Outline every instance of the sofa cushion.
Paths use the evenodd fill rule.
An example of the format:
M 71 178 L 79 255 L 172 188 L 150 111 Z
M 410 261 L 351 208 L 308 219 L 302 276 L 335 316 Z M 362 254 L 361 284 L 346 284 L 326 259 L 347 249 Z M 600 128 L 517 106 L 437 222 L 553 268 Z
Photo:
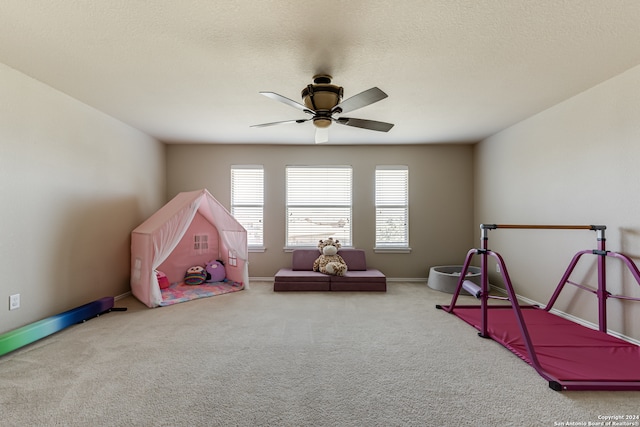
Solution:
M 378 270 L 374 270 L 370 269 L 365 271 L 347 271 L 344 276 L 331 276 L 331 281 L 339 283 L 340 282 L 386 282 L 386 276 Z
M 360 282 L 348 281 L 338 282 L 332 281 L 330 285 L 331 285 L 331 291 L 358 292 L 358 291 L 377 292 L 386 292 L 386 281 L 370 281 Z
M 320 255 L 319 250 L 309 249 L 297 249 L 292 252 L 292 270 L 297 271 L 312 271 L 314 262 Z
M 289 291 L 330 291 L 331 289 L 330 282 L 323 282 L 317 281 L 313 282 L 295 281 L 287 282 L 289 281 L 275 281 L 274 284 L 274 291 L 278 292 Z
M 344 260 L 347 265 L 349 271 L 363 271 L 367 269 L 366 264 L 366 260 L 365 251 L 361 249 L 339 249 L 338 253 Z
M 296 271 L 287 268 L 283 268 L 278 271 L 275 276 L 275 280 L 278 282 L 329 282 L 331 277 L 331 276 L 309 270 L 310 271 Z
M 297 249 L 292 252 L 292 270 L 297 271 L 312 271 L 315 260 L 320 256 L 320 252 L 315 249 Z M 367 269 L 365 251 L 361 249 L 340 249 L 338 253 L 344 260 L 347 265 L 348 270 L 357 271 L 363 271 Z

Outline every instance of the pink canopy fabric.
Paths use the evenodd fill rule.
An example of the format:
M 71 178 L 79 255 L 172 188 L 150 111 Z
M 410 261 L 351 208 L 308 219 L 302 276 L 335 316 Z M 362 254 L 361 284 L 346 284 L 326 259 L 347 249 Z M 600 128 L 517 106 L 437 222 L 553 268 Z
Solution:
M 149 307 L 158 307 L 162 301 L 162 297 L 155 271 L 159 270 L 166 274 L 171 283 L 182 280 L 187 268 L 196 265 L 203 265 L 209 261 L 218 259 L 224 262 L 228 280 L 240 282 L 247 288 L 249 284 L 247 231 L 206 189 L 194 191 L 180 193 L 133 231 L 131 246 L 131 287 L 133 295 Z

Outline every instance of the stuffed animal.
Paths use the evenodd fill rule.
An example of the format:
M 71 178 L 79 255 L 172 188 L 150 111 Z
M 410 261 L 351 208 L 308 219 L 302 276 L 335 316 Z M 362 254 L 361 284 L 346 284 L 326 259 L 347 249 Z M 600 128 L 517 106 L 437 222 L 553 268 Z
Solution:
M 186 270 L 184 281 L 184 283 L 188 285 L 200 285 L 205 282 L 206 278 L 206 272 L 203 266 L 193 266 Z
M 339 276 L 344 276 L 347 271 L 347 267 L 346 263 L 341 256 L 337 254 L 341 245 L 338 240 L 334 241 L 331 237 L 323 241 L 324 240 L 320 240 L 318 246 L 321 254 L 314 262 L 313 267 L 313 271 L 318 271 L 325 274 Z
M 226 273 L 224 265 L 221 260 L 212 260 L 206 264 L 205 268 L 206 272 L 206 282 L 220 282 L 224 281 L 226 277 Z

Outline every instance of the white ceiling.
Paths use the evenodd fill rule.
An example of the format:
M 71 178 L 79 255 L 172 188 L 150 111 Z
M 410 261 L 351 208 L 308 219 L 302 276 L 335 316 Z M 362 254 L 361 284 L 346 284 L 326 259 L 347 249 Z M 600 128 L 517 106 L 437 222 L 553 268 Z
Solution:
M 312 123 L 250 129 L 252 124 L 309 117 L 305 113 L 260 95 L 258 91 L 272 91 L 300 102 L 300 92 L 318 72 L 332 74 L 334 83 L 344 87 L 345 99 L 376 85 L 390 96 L 386 99 L 353 112 L 348 116 L 395 123 L 388 134 L 333 124 L 330 130 L 331 143 L 368 144 L 473 143 L 640 64 L 640 2 L 636 0 L 344 0 L 215 0 L 0 0 L 0 61 L 167 143 L 315 143 Z

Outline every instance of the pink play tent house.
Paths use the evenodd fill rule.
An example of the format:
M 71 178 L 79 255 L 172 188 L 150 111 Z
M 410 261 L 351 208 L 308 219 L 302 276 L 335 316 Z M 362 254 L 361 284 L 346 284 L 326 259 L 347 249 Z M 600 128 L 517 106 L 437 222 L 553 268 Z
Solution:
M 186 299 L 222 294 L 248 288 L 248 254 L 247 233 L 244 227 L 206 190 L 207 189 L 180 193 L 138 227 L 132 232 L 131 253 L 132 272 L 131 277 L 131 287 L 133 295 L 150 308 L 169 304 L 165 289 L 160 288 L 157 271 L 163 272 L 172 288 L 185 289 L 200 296 L 190 297 Z M 182 283 L 187 269 L 192 266 L 205 264 L 212 260 L 221 260 L 225 266 L 226 278 L 223 283 L 208 284 L 207 293 L 197 286 L 189 286 Z

